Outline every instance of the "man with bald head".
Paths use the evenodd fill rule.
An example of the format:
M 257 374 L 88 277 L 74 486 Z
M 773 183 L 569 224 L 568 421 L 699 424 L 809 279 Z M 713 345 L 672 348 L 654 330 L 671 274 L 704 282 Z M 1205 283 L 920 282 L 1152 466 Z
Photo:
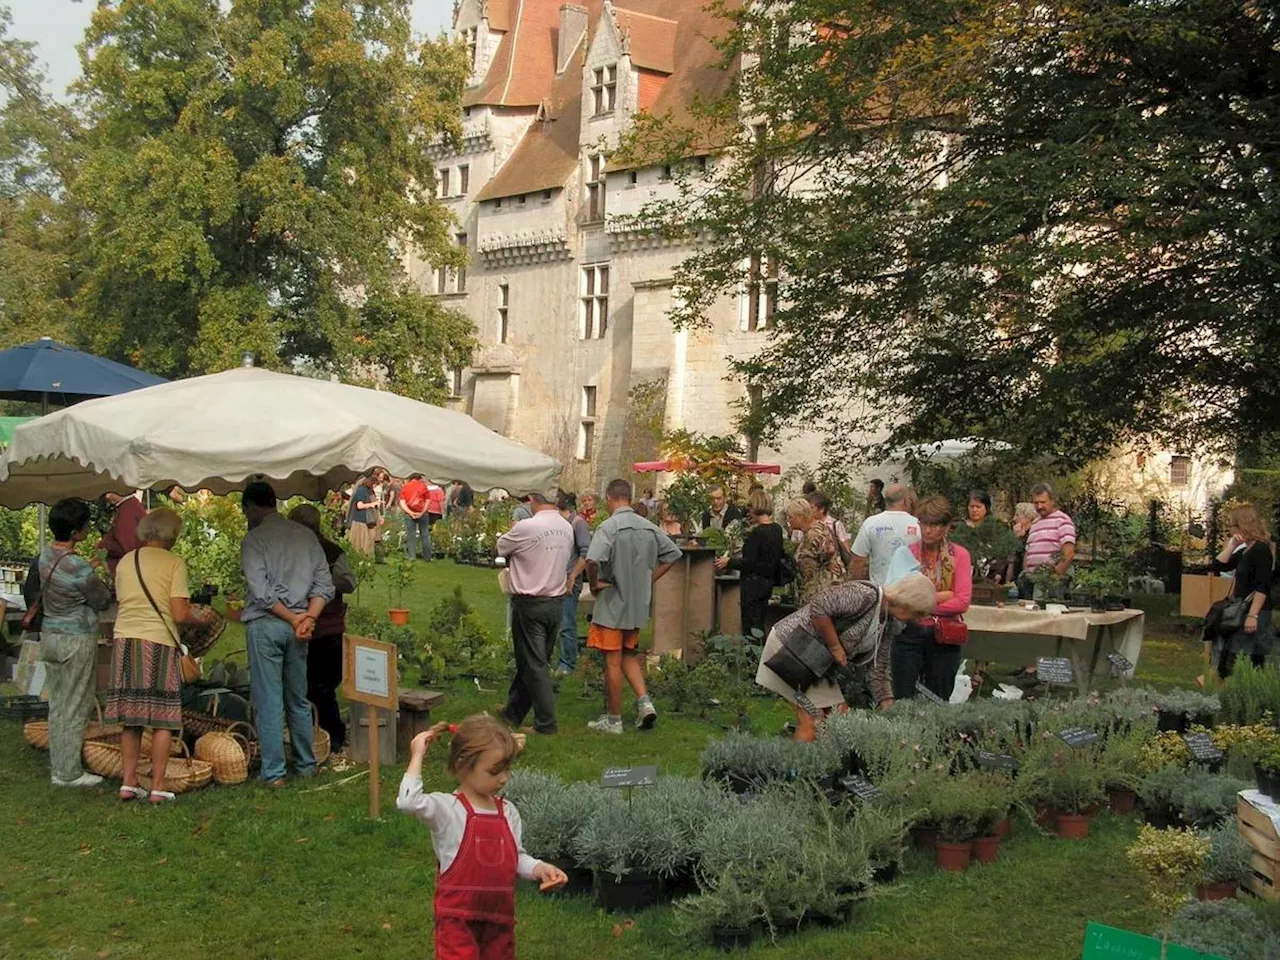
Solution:
M 851 579 L 868 579 L 877 584 L 884 586 L 893 555 L 901 547 L 920 541 L 920 527 L 918 519 L 910 513 L 910 506 L 915 502 L 915 491 L 910 487 L 895 482 L 884 490 L 885 508 L 883 512 L 867 518 L 861 526 L 852 546 L 853 557 L 850 569 Z

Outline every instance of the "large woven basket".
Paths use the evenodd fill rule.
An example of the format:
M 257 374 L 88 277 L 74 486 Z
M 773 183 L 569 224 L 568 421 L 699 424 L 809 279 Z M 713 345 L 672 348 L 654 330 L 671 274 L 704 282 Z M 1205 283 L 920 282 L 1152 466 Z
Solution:
M 90 740 L 85 740 L 82 751 L 83 764 L 90 772 L 109 779 L 120 779 L 123 774 L 123 762 L 122 751 L 119 743 L 106 740 Z
M 183 729 L 189 734 L 198 737 L 210 732 L 226 732 L 244 722 L 219 715 L 222 697 L 233 698 L 240 701 L 244 706 L 246 715 L 252 715 L 247 701 L 232 691 L 225 690 L 209 694 L 209 699 L 212 704 L 208 713 L 186 709 L 183 710 Z
M 205 786 L 211 781 L 214 767 L 210 763 L 192 758 L 185 742 L 178 738 L 174 740 L 183 754 L 179 756 L 170 755 L 167 761 L 165 773 L 165 784 L 167 789 L 175 794 Z M 151 775 L 153 765 L 151 760 L 140 760 L 138 768 L 139 782 L 144 788 L 152 789 Z
M 208 762 L 212 765 L 214 782 L 225 785 L 240 784 L 248 780 L 251 751 L 249 736 L 234 730 L 216 731 L 204 734 L 196 741 L 194 754 L 197 760 Z M 252 729 L 244 725 L 237 725 L 244 727 L 252 734 Z
M 84 740 L 99 739 L 109 740 L 113 738 L 117 740 L 125 728 L 118 724 L 106 724 L 103 720 L 103 715 L 101 704 L 95 700 L 94 705 L 97 719 L 88 721 L 84 733 Z
M 49 750 L 49 722 L 45 720 L 32 720 L 23 725 L 24 737 L 30 746 L 42 750 Z
M 311 704 L 313 727 L 312 731 L 313 739 L 313 751 L 317 765 L 322 765 L 330 758 L 332 751 L 332 743 L 330 734 L 319 725 L 318 711 L 314 704 Z M 287 751 L 292 755 L 291 744 L 291 739 L 287 728 L 284 734 L 284 738 Z
M 184 623 L 179 626 L 180 640 L 186 645 L 191 656 L 202 657 L 211 649 L 225 630 L 227 621 L 211 607 L 203 604 L 191 604 L 191 615 L 200 614 L 207 619 L 198 624 Z

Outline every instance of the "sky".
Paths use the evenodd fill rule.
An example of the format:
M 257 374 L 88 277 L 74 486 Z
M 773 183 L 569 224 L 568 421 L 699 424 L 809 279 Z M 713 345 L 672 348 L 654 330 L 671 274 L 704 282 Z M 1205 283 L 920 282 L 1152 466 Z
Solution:
M 19 39 L 33 41 L 39 45 L 38 55 L 46 66 L 51 88 L 55 95 L 62 96 L 66 88 L 79 74 L 79 63 L 76 49 L 96 5 L 95 0 L 0 0 L 0 4 L 7 5 L 13 14 L 12 35 Z M 433 35 L 446 27 L 451 20 L 454 0 L 413 0 L 415 29 Z

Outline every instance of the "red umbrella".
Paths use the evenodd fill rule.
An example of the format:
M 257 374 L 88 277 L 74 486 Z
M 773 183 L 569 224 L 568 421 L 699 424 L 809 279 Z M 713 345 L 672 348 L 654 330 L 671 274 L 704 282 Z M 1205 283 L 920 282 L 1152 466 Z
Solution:
M 773 474 L 781 474 L 782 470 L 780 465 L 727 460 L 701 463 L 674 461 L 654 461 L 634 463 L 633 470 L 637 472 L 654 472 L 677 471 L 694 467 L 703 467 L 724 466 L 736 471 L 752 473 Z

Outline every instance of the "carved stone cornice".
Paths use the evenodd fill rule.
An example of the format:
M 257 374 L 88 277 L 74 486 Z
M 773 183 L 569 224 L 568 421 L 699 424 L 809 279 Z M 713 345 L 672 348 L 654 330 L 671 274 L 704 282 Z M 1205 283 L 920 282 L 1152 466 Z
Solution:
M 489 265 L 534 263 L 568 259 L 570 255 L 568 238 L 563 227 L 534 230 L 522 230 L 509 233 L 492 233 L 480 237 L 477 246 L 478 251 Z
M 443 134 L 439 135 L 427 145 L 426 152 L 433 161 L 448 157 L 471 155 L 487 152 L 493 149 L 490 124 L 488 114 L 486 113 L 478 117 L 463 120 L 461 137 L 455 150 L 454 144 Z

